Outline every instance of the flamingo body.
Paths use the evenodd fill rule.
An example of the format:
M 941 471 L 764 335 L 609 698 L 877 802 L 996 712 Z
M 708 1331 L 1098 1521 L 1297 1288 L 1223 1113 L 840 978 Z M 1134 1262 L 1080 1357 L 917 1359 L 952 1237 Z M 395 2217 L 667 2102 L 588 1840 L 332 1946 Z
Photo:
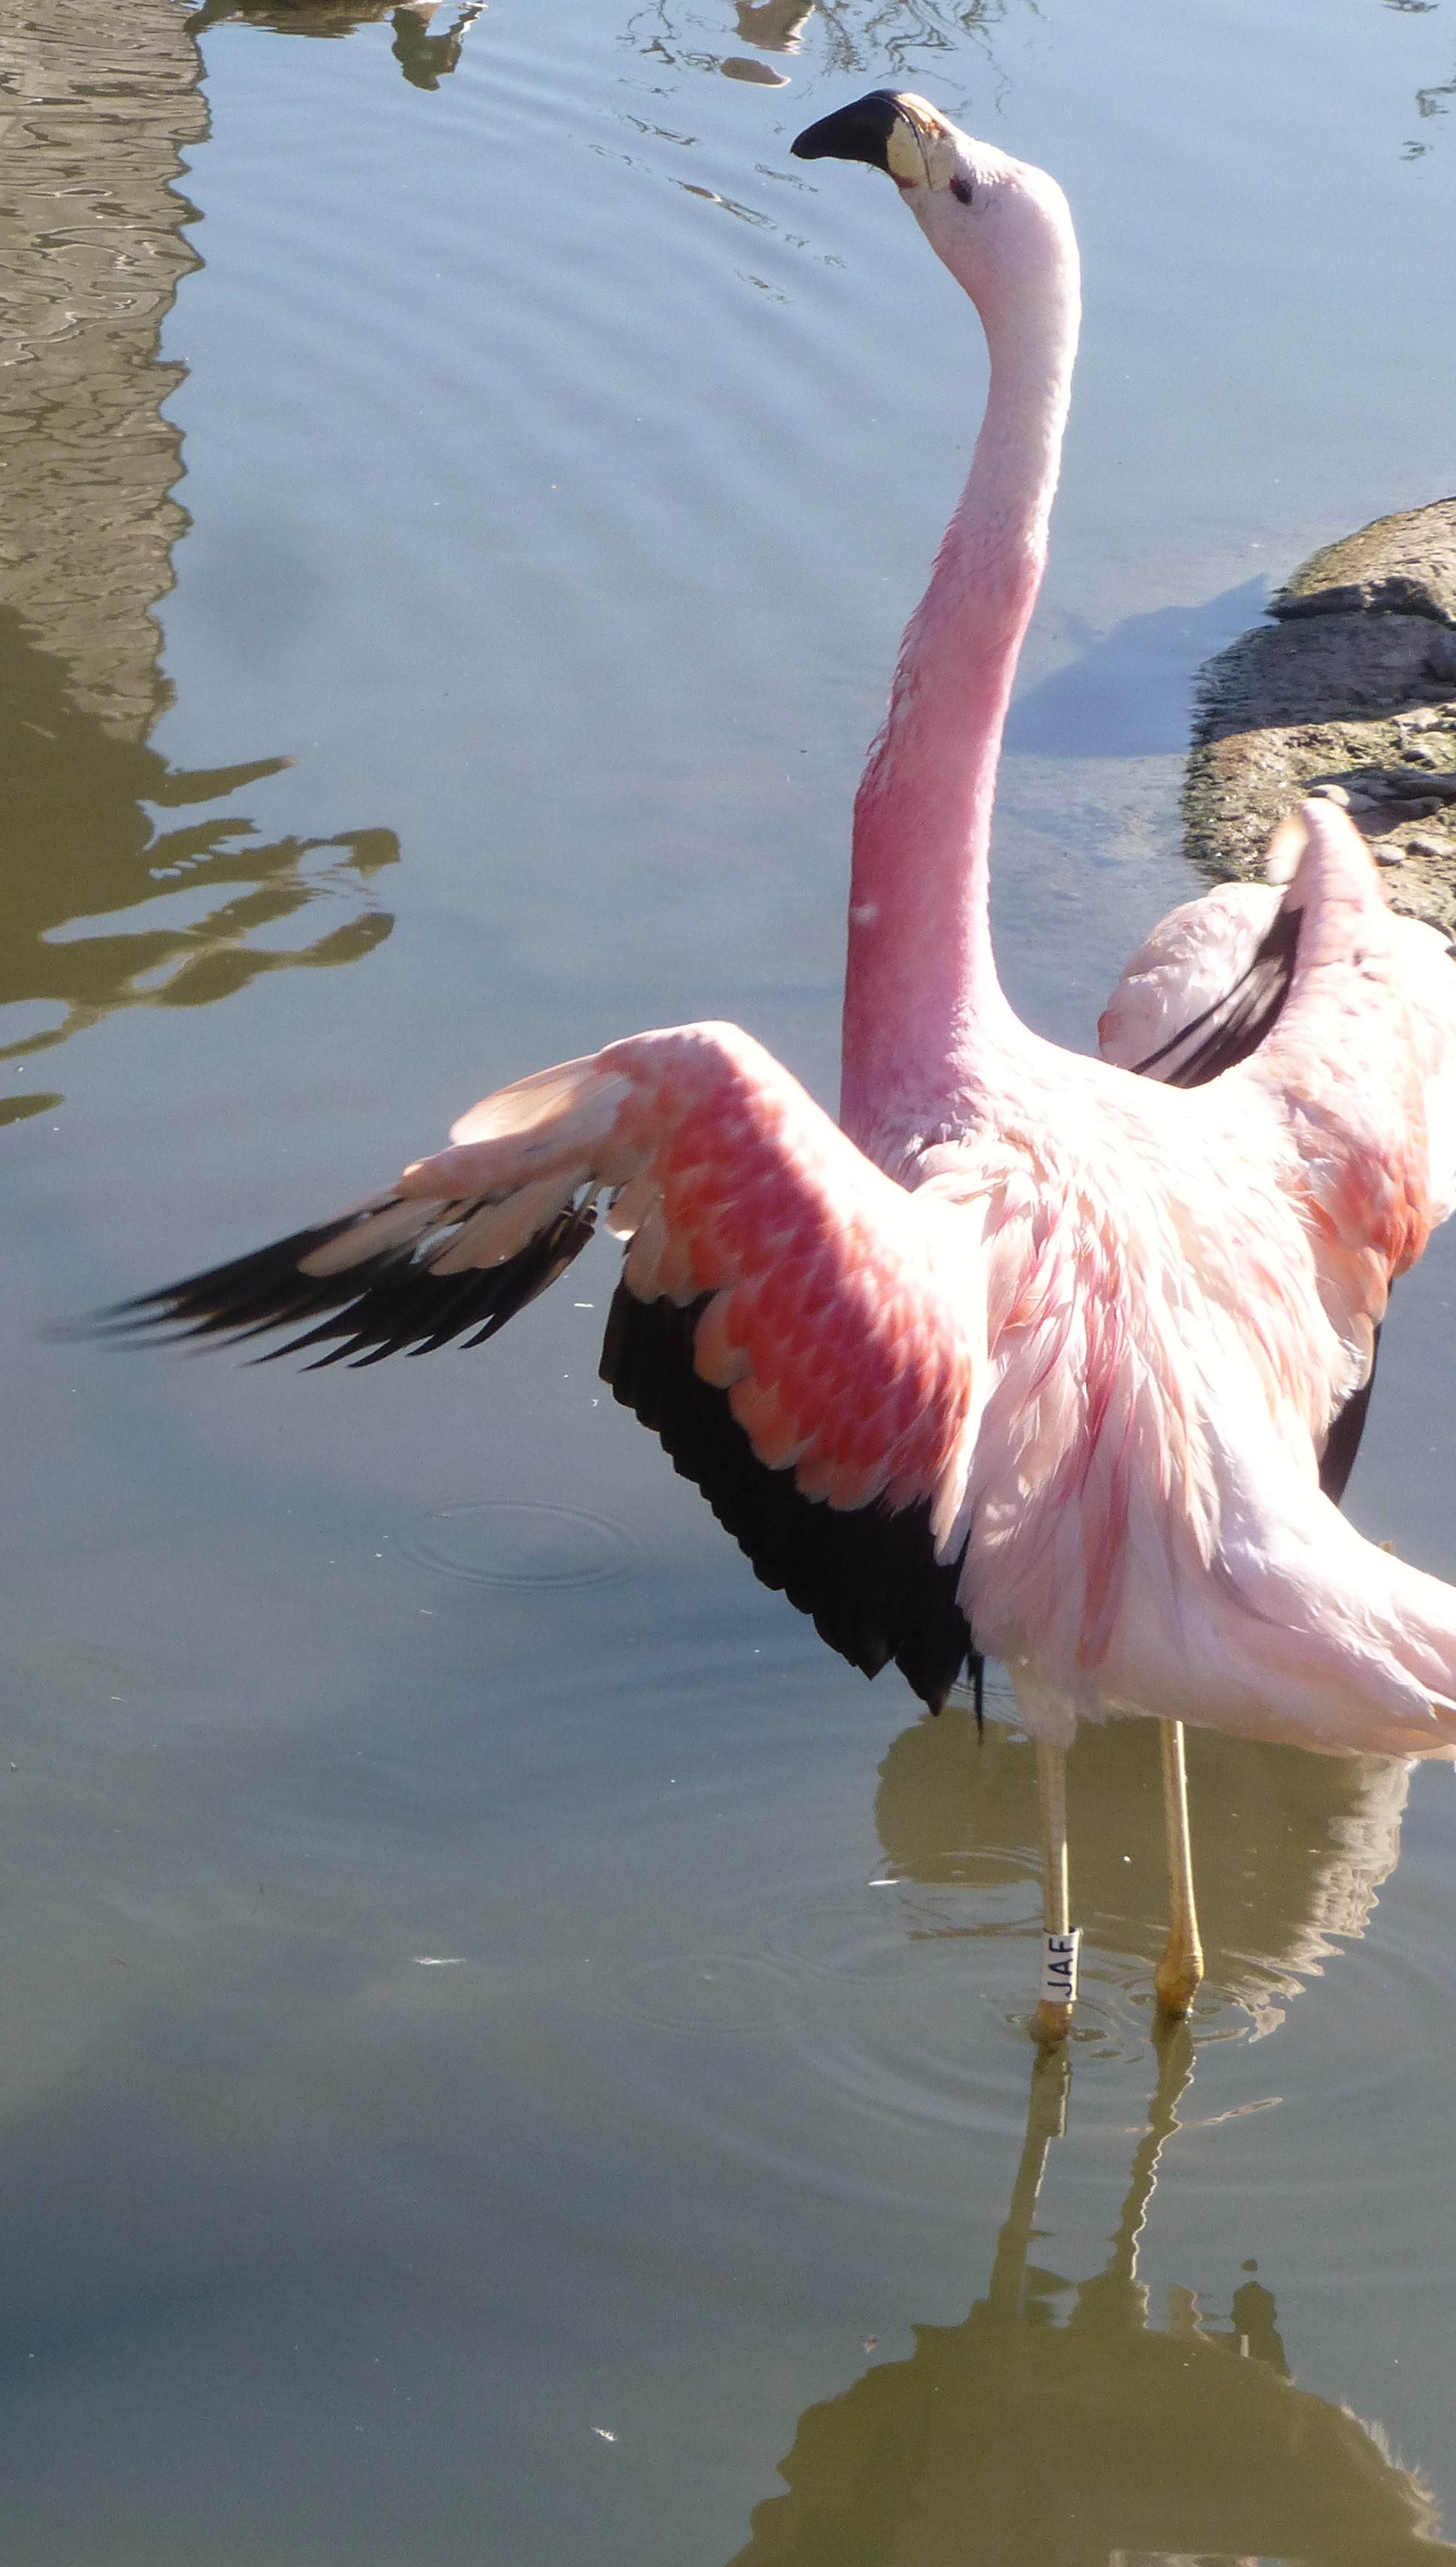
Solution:
M 693 1313 L 687 1336 L 694 1378 L 727 1409 L 762 1476 L 787 1480 L 813 1514 L 916 1527 L 922 1575 L 950 1564 L 961 1620 L 957 1666 L 974 1643 L 1006 1658 L 1032 1731 L 1061 1740 L 1080 1716 L 1153 1711 L 1252 1735 L 1396 1754 L 1449 1752 L 1456 1743 L 1456 1592 L 1361 1542 L 1317 1489 L 1316 1438 L 1359 1366 L 1321 1289 L 1306 1167 L 1278 1088 L 1255 1063 L 1187 1096 L 1097 1062 L 1070 1088 L 1054 1048 L 1027 1034 L 1016 1067 L 1024 1129 L 934 1146 L 912 1190 L 881 1173 L 749 1035 L 702 1024 L 634 1037 L 496 1094 L 460 1121 L 449 1149 L 409 1167 L 391 1194 L 288 1244 L 265 1292 L 252 1259 L 157 1295 L 134 1315 L 211 1331 L 259 1330 L 330 1307 L 294 1344 L 355 1362 L 476 1330 L 491 1294 L 515 1307 L 569 1223 L 584 1246 L 596 1194 L 613 1193 L 609 1222 L 629 1239 L 621 1290 L 635 1306 Z
M 760 1569 L 867 1672 L 892 1656 L 934 1708 L 972 1650 L 1005 1658 L 1032 1733 L 1061 1744 L 1080 1718 L 1135 1711 L 1333 1750 L 1456 1754 L 1456 1591 L 1363 1543 L 1319 1489 L 1320 1455 L 1367 1383 L 1390 1281 L 1416 1257 L 1453 1196 L 1453 978 L 1409 988 L 1401 940 L 1360 839 L 1332 804 L 1308 804 L 1289 843 L 1288 934 L 1254 1050 L 1233 1027 L 1232 1066 L 1188 1090 L 1059 1050 L 1019 1024 L 997 980 L 987 907 L 991 808 L 1004 712 L 1041 571 L 1077 329 L 1076 249 L 1064 200 L 1046 176 L 969 140 L 921 101 L 879 93 L 799 138 L 800 156 L 864 157 L 888 172 L 987 325 L 992 386 L 970 477 L 899 661 L 888 715 L 856 802 L 840 1127 L 747 1033 L 720 1024 L 643 1033 L 499 1091 L 455 1124 L 450 1144 L 355 1213 L 133 1304 L 118 1324 L 244 1336 L 304 1319 L 291 1344 L 360 1363 L 492 1333 L 586 1245 L 600 1196 L 628 1250 L 602 1361 L 618 1397 L 656 1428 Z M 1175 923 L 1139 977 L 1160 1030 L 1180 970 L 1186 1002 L 1245 952 L 1261 913 L 1224 900 L 1196 931 Z

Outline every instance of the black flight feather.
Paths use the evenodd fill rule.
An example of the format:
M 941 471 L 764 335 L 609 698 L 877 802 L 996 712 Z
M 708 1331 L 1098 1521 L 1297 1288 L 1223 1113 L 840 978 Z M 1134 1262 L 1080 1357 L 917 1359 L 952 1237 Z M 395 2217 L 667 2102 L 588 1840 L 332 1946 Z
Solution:
M 324 1346 L 309 1370 L 345 1361 L 358 1368 L 397 1352 L 426 1353 L 457 1338 L 469 1346 L 482 1342 L 555 1281 L 594 1235 L 594 1207 L 567 1207 L 518 1253 L 495 1266 L 440 1276 L 426 1261 L 447 1245 L 447 1234 L 480 1207 L 476 1201 L 422 1211 L 422 1238 L 374 1255 L 337 1274 L 316 1278 L 300 1271 L 301 1261 L 404 1200 L 388 1197 L 355 1214 L 302 1231 L 252 1254 L 107 1310 L 86 1331 L 118 1339 L 169 1330 L 172 1341 L 217 1338 L 233 1343 L 305 1320 L 314 1323 L 254 1360 L 263 1362 Z
M 956 1592 L 961 1562 L 936 1563 L 926 1502 L 892 1513 L 879 1504 L 843 1512 L 802 1496 L 788 1469 L 770 1469 L 757 1459 L 723 1390 L 703 1380 L 693 1363 L 694 1333 L 710 1295 L 682 1308 L 666 1298 L 643 1302 L 619 1282 L 609 1314 L 599 1371 L 617 1399 L 658 1435 L 679 1474 L 697 1486 L 764 1583 L 811 1617 L 823 1640 L 869 1677 L 893 1660 L 931 1711 L 940 1712 L 971 1654 L 979 1720 L 981 1716 L 981 1667 Z

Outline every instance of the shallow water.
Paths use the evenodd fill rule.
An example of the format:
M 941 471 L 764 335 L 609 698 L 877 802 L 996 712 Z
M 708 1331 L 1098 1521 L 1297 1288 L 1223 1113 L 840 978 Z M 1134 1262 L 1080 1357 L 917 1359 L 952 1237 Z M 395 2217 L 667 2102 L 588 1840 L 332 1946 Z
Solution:
M 117 2562 L 835 2562 L 1414 2559 L 1456 2514 L 1448 2162 L 1456 2089 L 1449 1780 L 1193 1741 L 1194 1821 L 1211 1969 L 1188 2052 L 1153 2053 L 1148 1984 L 1164 1916 L 1155 1739 L 1137 1728 L 1084 1737 L 1072 1765 L 1072 1867 L 1088 1977 L 1070 2081 L 1034 2076 L 1023 2029 L 1038 1907 L 1031 1761 L 996 1685 L 984 1744 L 964 1710 L 924 1723 L 893 1675 L 866 1689 L 748 1570 L 594 1376 L 607 1251 L 486 1353 L 319 1378 L 55 1345 L 39 1327 L 351 1201 L 495 1082 L 644 1022 L 732 1014 L 832 1097 L 849 800 L 895 647 L 966 462 L 985 378 L 973 318 L 871 173 L 788 159 L 800 126 L 871 84 L 912 84 L 1068 186 L 1086 257 L 1087 325 L 1052 563 L 1015 713 L 999 823 L 998 934 L 1013 995 L 1038 1025 L 1083 1043 L 1124 955 L 1186 884 L 1175 807 L 1192 672 L 1317 540 L 1448 488 L 1456 25 L 1447 7 L 1007 4 L 507 1 L 427 27 L 345 6 L 199 11 L 62 0 L 0 46 L 7 250 L 27 338 L 0 405 L 11 503 L 0 561 L 2 1161 L 7 1192 L 3 2039 L 3 2453 L 8 2559 Z M 1400 1291 L 1350 1508 L 1365 1530 L 1453 1575 L 1449 1239 Z

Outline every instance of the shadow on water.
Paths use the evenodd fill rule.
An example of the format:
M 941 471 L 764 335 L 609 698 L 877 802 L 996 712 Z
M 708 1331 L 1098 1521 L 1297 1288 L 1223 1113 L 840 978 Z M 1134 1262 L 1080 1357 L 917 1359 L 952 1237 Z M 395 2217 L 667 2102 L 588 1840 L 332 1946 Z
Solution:
M 1187 750 L 1197 675 L 1204 660 L 1229 645 L 1266 612 L 1267 583 L 1258 577 L 1199 606 L 1169 608 L 1125 619 L 1104 636 L 1096 636 L 1080 617 L 1067 617 L 1067 630 L 1079 653 L 1076 659 L 1016 699 L 1007 722 L 1006 749 L 1041 755 L 1124 757 L 1183 753 Z
M 1409 1777 L 1404 1766 L 1379 1758 L 1323 1759 L 1299 1750 L 1193 1731 L 1187 1741 L 1196 1876 L 1208 1974 L 1200 2014 L 1218 2000 L 1239 2007 L 1263 2033 L 1280 2022 L 1285 2004 L 1336 1949 L 1329 1937 L 1361 1934 L 1381 1884 L 1396 1868 Z M 993 1719 L 979 1739 L 972 1716 L 955 1704 L 936 1723 L 923 1719 L 894 1742 L 881 1768 L 875 1821 L 891 1874 L 932 1894 L 954 1888 L 985 1892 L 1040 1877 L 1034 1756 L 1021 1734 Z M 1145 1982 L 1167 1935 L 1167 1897 L 1158 1743 L 1151 1724 L 1131 1721 L 1081 1726 L 1067 1773 L 1072 1901 L 1087 1938 L 1089 1970 L 1131 1962 L 1134 1982 Z M 970 1924 L 936 1908 L 925 1930 L 974 1936 L 1008 1930 L 994 1922 Z
M 781 2472 L 788 2490 L 755 2508 L 750 2538 L 732 2567 L 1135 2567 L 1135 2562 L 1297 2560 L 1318 2567 L 1392 2567 L 1456 2555 L 1439 2537 L 1432 2498 L 1418 2476 L 1392 2459 L 1380 2428 L 1294 2385 L 1282 2351 L 1275 2295 L 1253 2277 L 1239 2281 L 1222 2320 L 1202 2310 L 1191 2291 L 1169 2291 L 1166 2324 L 1154 2325 L 1136 2263 L 1160 2162 L 1193 2073 L 1193 2043 L 1182 2028 L 1161 2048 L 1157 2083 L 1104 2268 L 1076 2283 L 1031 2263 L 1038 2200 L 1052 2143 L 1063 2132 L 1069 2072 L 1062 2059 L 1033 2067 L 1025 2135 L 987 2289 L 958 2327 L 917 2327 L 911 2358 L 874 2367 L 838 2398 L 805 2411 Z
M 342 38 L 364 24 L 391 20 L 394 55 L 406 79 L 415 87 L 431 92 L 459 65 L 466 33 L 482 13 L 486 0 L 466 0 L 445 29 L 431 31 L 438 0 L 206 0 L 185 22 L 193 37 L 219 25 L 251 23 L 279 35 Z
M 356 960 L 391 932 L 369 886 L 399 852 L 394 833 L 380 827 L 259 843 L 247 818 L 211 816 L 168 828 L 147 811 L 207 804 L 286 766 L 277 755 L 192 776 L 173 771 L 147 741 L 172 693 L 161 673 L 155 607 L 172 585 L 172 551 L 189 524 L 173 493 L 183 474 L 180 432 L 161 411 L 185 370 L 159 358 L 160 334 L 181 277 L 200 263 L 186 233 L 195 216 L 176 186 L 183 150 L 206 142 L 198 50 L 172 0 L 135 0 L 123 59 L 97 0 L 59 0 L 43 20 L 0 38 L 0 89 L 25 101 L 6 134 L 6 198 L 0 217 L 8 302 L 0 397 L 7 502 L 0 565 L 0 1060 L 47 1048 L 124 1004 L 200 1002 L 234 994 L 266 970 Z M 56 1095 L 18 1093 L 0 1100 L 0 1123 L 54 1107 Z M 96 115 L 94 64 L 105 45 L 110 114 Z M 332 913 L 311 936 L 287 925 L 320 902 Z

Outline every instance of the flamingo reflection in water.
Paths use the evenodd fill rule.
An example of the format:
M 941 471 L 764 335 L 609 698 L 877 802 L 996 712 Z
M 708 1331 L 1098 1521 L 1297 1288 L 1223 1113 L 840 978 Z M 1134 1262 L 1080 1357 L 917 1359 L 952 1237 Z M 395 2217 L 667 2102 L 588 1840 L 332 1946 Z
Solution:
M 1193 2071 L 1192 2036 L 1183 2024 L 1166 2029 L 1145 2133 L 1136 2147 L 1108 2259 L 1101 2271 L 1075 2285 L 1028 2262 L 1051 2142 L 1063 2135 L 1069 2068 L 1064 2052 L 1042 2057 L 1033 2069 L 1023 2143 L 986 2292 L 959 2326 L 917 2327 L 910 2358 L 876 2365 L 838 2399 L 807 2409 L 780 2471 L 789 2491 L 758 2504 L 735 2567 L 882 2567 L 913 2558 L 917 2567 L 1019 2567 L 1030 2559 L 1070 2567 L 1108 2567 L 1108 2561 L 1317 2559 L 1322 2567 L 1426 2567 L 1456 2551 L 1439 2537 L 1433 2498 L 1417 2474 L 1394 2462 L 1379 2430 L 1290 2379 L 1273 2293 L 1245 2268 L 1222 2320 L 1203 2314 L 1192 2292 L 1170 2292 L 1166 2326 L 1152 2324 L 1137 2259 L 1162 2151 L 1174 2135 Z
M 1289 830 L 1286 892 L 1258 967 L 1205 1004 L 1209 934 L 1183 936 L 1197 1041 L 1176 1045 L 1179 1086 L 1060 1050 L 1019 1022 L 998 982 L 988 918 L 991 810 L 1006 703 L 1042 571 L 1076 337 L 1078 264 L 1066 203 L 1046 175 L 961 134 L 923 100 L 878 92 L 799 137 L 799 156 L 862 159 L 891 174 L 941 259 L 980 309 L 992 354 L 991 393 L 968 483 L 904 646 L 887 718 L 856 800 L 839 1126 L 749 1034 L 713 1022 L 638 1034 L 492 1094 L 454 1125 L 450 1144 L 363 1205 L 114 1313 L 116 1327 L 243 1338 L 282 1327 L 320 1362 L 367 1362 L 490 1336 L 584 1249 L 604 1199 L 608 1227 L 629 1244 L 602 1351 L 602 1375 L 700 1488 L 757 1569 L 867 1674 L 893 1660 L 932 1710 L 983 1650 L 1008 1664 L 1042 1780 L 1045 1922 L 1056 1954 L 1069 1949 L 1064 1754 L 1080 1718 L 1138 1713 L 1161 1719 L 1174 1930 L 1155 1982 L 1168 2011 L 1185 2012 L 1200 1976 L 1180 1722 L 1343 1753 L 1456 1755 L 1456 1591 L 1363 1542 L 1337 1513 L 1388 1290 L 1456 1196 L 1456 981 L 1438 938 L 1390 919 L 1368 851 L 1338 809 L 1311 802 Z M 1039 2028 L 1060 2039 L 1071 2013 L 1069 1986 L 1043 1992 Z
M 1140 2567 L 1153 2561 L 1317 2560 L 1320 2567 L 1422 2567 L 1456 2553 L 1438 2538 L 1435 2504 L 1419 2473 L 1393 2462 L 1382 2431 L 1290 2378 L 1269 2270 L 1231 2269 L 1216 2313 L 1178 2286 L 1157 2318 L 1137 2269 L 1165 2151 L 1185 2117 L 1196 2057 L 1186 2026 L 1163 2027 L 1145 2130 L 1134 2145 L 1105 2263 L 1074 2282 L 1055 2240 L 1059 2141 L 1075 2152 L 1079 2123 L 1066 2050 L 1040 2061 L 1031 2077 L 1022 2143 L 986 2288 L 959 2325 L 916 2326 L 908 2358 L 878 2361 L 843 2393 L 805 2411 L 780 2472 L 788 2490 L 758 2503 L 737 2567 Z M 1205 1922 L 1213 2009 L 1243 2009 L 1258 2036 L 1365 1923 L 1397 1855 L 1407 1772 L 1381 1758 L 1334 1760 L 1201 1732 L 1189 1737 L 1191 1772 L 1210 1831 Z M 882 1763 L 875 1826 L 911 1936 L 1022 1937 L 1005 1894 L 1028 1883 L 1037 1832 L 1033 1759 L 994 1695 L 983 1741 L 963 1708 L 905 1730 Z M 1157 1782 L 1135 1725 L 1112 1724 L 1080 1735 L 1072 1843 L 1096 1930 L 1096 1982 L 1089 1992 L 1102 2040 L 1138 2023 L 1138 1989 L 1157 1930 Z M 1108 2131 L 1103 2120 L 1094 2135 L 1099 2168 Z

